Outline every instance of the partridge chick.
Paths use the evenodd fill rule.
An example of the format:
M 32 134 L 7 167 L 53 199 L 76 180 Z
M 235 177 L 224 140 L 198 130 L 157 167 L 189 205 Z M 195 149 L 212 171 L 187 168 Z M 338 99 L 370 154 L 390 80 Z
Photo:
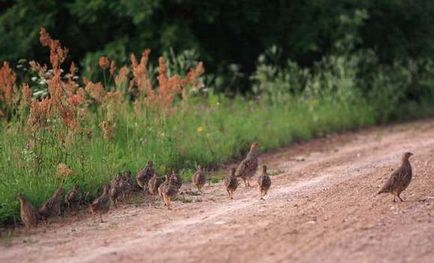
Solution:
M 233 199 L 233 194 L 237 188 L 238 186 L 238 180 L 235 174 L 237 169 L 233 168 L 231 170 L 231 173 L 226 177 L 224 182 L 228 195 L 230 199 Z
M 171 207 L 171 203 L 172 199 L 176 197 L 177 194 L 179 189 L 178 184 L 178 180 L 176 177 L 176 175 L 172 174 L 169 178 L 169 180 L 167 184 L 163 187 L 162 192 L 163 200 L 165 204 L 168 208 L 170 211 Z
M 267 166 L 265 165 L 263 165 L 262 174 L 259 176 L 258 181 L 258 186 L 260 194 L 260 199 L 263 200 L 264 200 L 264 196 L 268 194 L 267 193 L 271 185 L 271 180 L 267 173 Z
M 177 192 L 180 189 L 183 183 L 181 176 L 173 170 L 172 173 L 173 180 L 173 184 L 177 187 Z M 169 181 L 170 183 L 170 180 Z
M 254 176 L 257 170 L 258 166 L 258 156 L 257 149 L 259 145 L 257 143 L 253 143 L 250 148 L 250 150 L 246 157 L 239 165 L 235 172 L 236 176 L 241 178 L 244 182 L 245 186 L 250 186 L 250 178 Z
M 202 168 L 199 164 L 197 170 L 193 175 L 192 178 L 192 183 L 195 185 L 199 192 L 202 192 L 202 189 L 204 185 L 205 185 L 207 180 L 204 168 Z
M 152 160 L 149 160 L 147 163 L 146 167 L 139 171 L 136 177 L 137 184 L 144 190 L 147 191 L 148 185 L 148 183 L 155 173 Z
M 34 227 L 38 224 L 38 215 L 36 210 L 22 193 L 18 193 L 17 196 L 18 201 L 19 199 L 20 205 L 20 212 L 21 220 L 27 229 Z
M 82 202 L 83 196 L 81 191 L 78 185 L 76 185 L 66 194 L 65 199 L 65 203 L 66 203 L 68 208 L 79 208 Z
M 63 187 L 59 187 L 54 193 L 51 198 L 48 199 L 42 206 L 39 210 L 39 214 L 43 220 L 46 220 L 53 215 L 60 216 L 62 215 L 61 207 L 62 197 L 64 191 Z
M 148 189 L 149 193 L 153 195 L 157 195 L 158 194 L 158 190 L 159 186 L 163 183 L 163 181 L 155 172 L 154 174 L 151 178 L 148 183 Z
M 134 188 L 134 185 L 133 180 L 131 176 L 131 172 L 127 170 L 121 178 L 120 185 L 122 192 L 122 198 L 124 199 L 128 197 L 132 192 Z
M 377 194 L 386 193 L 390 193 L 394 195 L 393 201 L 396 202 L 396 196 L 402 203 L 403 201 L 400 196 L 401 192 L 405 190 L 409 185 L 411 181 L 412 177 L 412 167 L 410 163 L 409 158 L 414 154 L 410 152 L 405 152 L 402 157 L 401 162 L 401 166 L 396 170 L 392 173 L 390 177 L 382 188 Z
M 160 185 L 158 188 L 158 194 L 162 199 L 163 197 L 163 192 L 167 184 L 168 186 L 169 182 L 170 175 L 165 175 L 165 179 Z
M 105 185 L 102 194 L 92 202 L 90 207 L 92 214 L 94 214 L 98 213 L 100 216 L 100 222 L 103 223 L 103 219 L 102 215 L 108 212 L 110 207 L 110 187 L 109 185 Z
M 110 195 L 111 199 L 112 200 L 115 207 L 117 207 L 117 203 L 122 196 L 123 194 L 123 189 L 121 185 L 121 181 L 123 180 L 122 175 L 121 173 L 118 173 L 114 178 L 111 183 L 110 191 Z

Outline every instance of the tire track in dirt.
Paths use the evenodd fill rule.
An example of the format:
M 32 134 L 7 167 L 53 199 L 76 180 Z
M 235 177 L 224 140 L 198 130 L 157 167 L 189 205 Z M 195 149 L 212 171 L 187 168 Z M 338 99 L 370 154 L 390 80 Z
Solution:
M 118 262 L 141 261 L 151 262 L 170 261 L 195 262 L 202 261 L 213 262 L 241 261 L 256 262 L 283 262 L 292 261 L 315 262 L 346 262 L 350 261 L 363 262 L 427 262 L 434 257 L 434 162 L 434 120 L 429 120 L 384 128 L 373 128 L 357 133 L 333 136 L 281 149 L 261 156 L 261 161 L 268 164 L 271 169 L 273 183 L 270 195 L 266 201 L 260 201 L 256 189 L 240 187 L 235 194 L 235 200 L 228 199 L 221 183 L 207 187 L 203 196 L 187 196 L 189 203 L 175 202 L 175 208 L 172 212 L 162 208 L 159 201 L 153 204 L 131 204 L 110 212 L 104 224 L 94 223 L 92 218 L 83 214 L 80 220 L 73 216 L 60 223 L 44 228 L 38 228 L 32 235 L 17 237 L 0 245 L 0 262 L 28 262 L 32 261 L 59 262 Z M 391 168 L 396 168 L 399 164 L 400 155 L 407 149 L 416 153 L 412 161 L 415 175 L 413 182 L 403 196 L 406 202 L 399 204 L 391 203 L 391 196 L 375 194 L 391 172 Z

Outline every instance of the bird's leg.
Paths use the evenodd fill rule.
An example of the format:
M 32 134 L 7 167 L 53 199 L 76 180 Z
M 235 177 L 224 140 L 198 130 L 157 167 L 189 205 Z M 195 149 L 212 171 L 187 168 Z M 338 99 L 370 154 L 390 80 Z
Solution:
M 394 202 L 396 202 L 396 195 L 394 195 L 393 203 Z
M 104 223 L 103 218 L 101 213 L 100 215 L 100 222 L 103 223 Z
M 245 187 L 247 187 L 247 185 L 246 178 L 244 177 L 242 177 Z
M 171 210 L 171 206 L 169 205 L 171 205 L 171 201 L 170 197 L 167 197 L 167 204 L 168 210 Z
M 404 202 L 402 198 L 401 199 L 400 194 L 401 193 L 397 194 L 398 199 L 402 202 Z
M 228 196 L 230 198 L 231 198 L 231 194 L 229 190 L 227 190 Z

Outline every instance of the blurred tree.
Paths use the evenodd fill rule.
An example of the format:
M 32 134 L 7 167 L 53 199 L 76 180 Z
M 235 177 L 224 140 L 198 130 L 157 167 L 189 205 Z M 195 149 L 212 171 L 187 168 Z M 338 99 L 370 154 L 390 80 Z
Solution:
M 289 58 L 304 66 L 310 66 L 333 48 L 333 44 L 342 37 L 342 30 L 336 30 L 340 27 L 342 15 L 351 14 L 356 10 L 367 10 L 367 18 L 357 32 L 360 37 L 357 48 L 371 48 L 377 52 L 381 63 L 389 63 L 398 58 L 434 58 L 434 2 L 427 0 L 410 1 L 400 0 L 366 0 L 362 1 L 342 0 L 313 0 L 309 1 L 297 0 L 276 0 L 272 1 L 256 0 L 227 1 L 221 0 L 206 1 L 184 0 L 46 0 L 42 1 L 26 0 L 2 0 L 0 4 L 0 61 L 7 60 L 15 61 L 23 57 L 44 61 L 47 57 L 46 50 L 41 48 L 38 42 L 38 31 L 40 26 L 45 26 L 54 37 L 61 40 L 70 50 L 70 59 L 81 62 L 81 66 L 87 70 L 96 65 L 96 58 L 102 54 L 107 54 L 121 63 L 126 63 L 130 52 L 139 53 L 146 48 L 151 48 L 154 57 L 172 48 L 177 52 L 184 50 L 195 50 L 199 52 L 201 59 L 205 61 L 208 72 L 233 74 L 235 67 L 237 76 L 243 76 L 246 84 L 247 76 L 255 70 L 257 56 L 275 44 L 282 49 L 282 64 Z

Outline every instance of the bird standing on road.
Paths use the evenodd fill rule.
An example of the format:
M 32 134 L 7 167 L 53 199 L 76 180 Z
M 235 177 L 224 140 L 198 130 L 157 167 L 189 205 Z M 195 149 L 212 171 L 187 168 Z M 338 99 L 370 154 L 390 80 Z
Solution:
M 195 185 L 199 192 L 202 192 L 202 188 L 206 183 L 207 179 L 206 178 L 205 170 L 199 165 L 198 164 L 197 171 L 193 174 L 192 179 L 194 185 Z
M 38 211 L 43 220 L 46 220 L 50 217 L 54 215 L 58 216 L 58 217 L 62 215 L 62 211 L 61 207 L 62 201 L 62 196 L 64 192 L 64 191 L 63 187 L 59 187 L 54 193 L 51 198 L 48 199 L 42 206 Z
M 36 210 L 22 193 L 18 193 L 17 196 L 18 201 L 19 199 L 20 205 L 20 212 L 21 220 L 27 229 L 31 228 L 36 226 L 38 222 L 38 215 Z
M 148 189 L 148 184 L 149 180 L 153 177 L 155 172 L 153 166 L 153 161 L 151 160 L 150 159 L 147 163 L 146 167 L 139 171 L 136 177 L 137 184 L 146 192 Z
M 246 157 L 239 165 L 235 173 L 236 177 L 239 177 L 243 179 L 245 186 L 250 186 L 250 178 L 254 176 L 256 173 L 258 166 L 258 156 L 257 149 L 259 145 L 257 143 L 253 143 L 250 148 L 250 150 Z
M 405 152 L 402 157 L 401 166 L 397 170 L 393 172 L 388 180 L 382 188 L 377 194 L 386 193 L 390 193 L 394 195 L 393 201 L 396 202 L 396 196 L 401 202 L 403 201 L 400 196 L 401 192 L 405 190 L 409 185 L 411 181 L 412 177 L 412 167 L 410 163 L 409 158 L 414 154 L 410 152 Z
M 267 173 L 267 167 L 268 166 L 264 165 L 263 166 L 262 174 L 259 176 L 258 181 L 258 187 L 260 194 L 260 199 L 263 200 L 264 200 L 264 196 L 266 196 L 271 185 L 271 180 Z
M 110 207 L 110 187 L 109 185 L 105 185 L 103 191 L 103 193 L 91 203 L 90 209 L 93 214 L 98 213 L 100 216 L 100 222 L 102 223 L 104 222 L 102 216 L 104 214 L 108 212 Z
M 236 169 L 234 168 L 232 168 L 230 174 L 225 178 L 225 182 L 224 182 L 226 189 L 227 192 L 230 199 L 233 199 L 233 194 L 237 188 L 238 186 L 238 180 L 236 176 L 235 175 Z

